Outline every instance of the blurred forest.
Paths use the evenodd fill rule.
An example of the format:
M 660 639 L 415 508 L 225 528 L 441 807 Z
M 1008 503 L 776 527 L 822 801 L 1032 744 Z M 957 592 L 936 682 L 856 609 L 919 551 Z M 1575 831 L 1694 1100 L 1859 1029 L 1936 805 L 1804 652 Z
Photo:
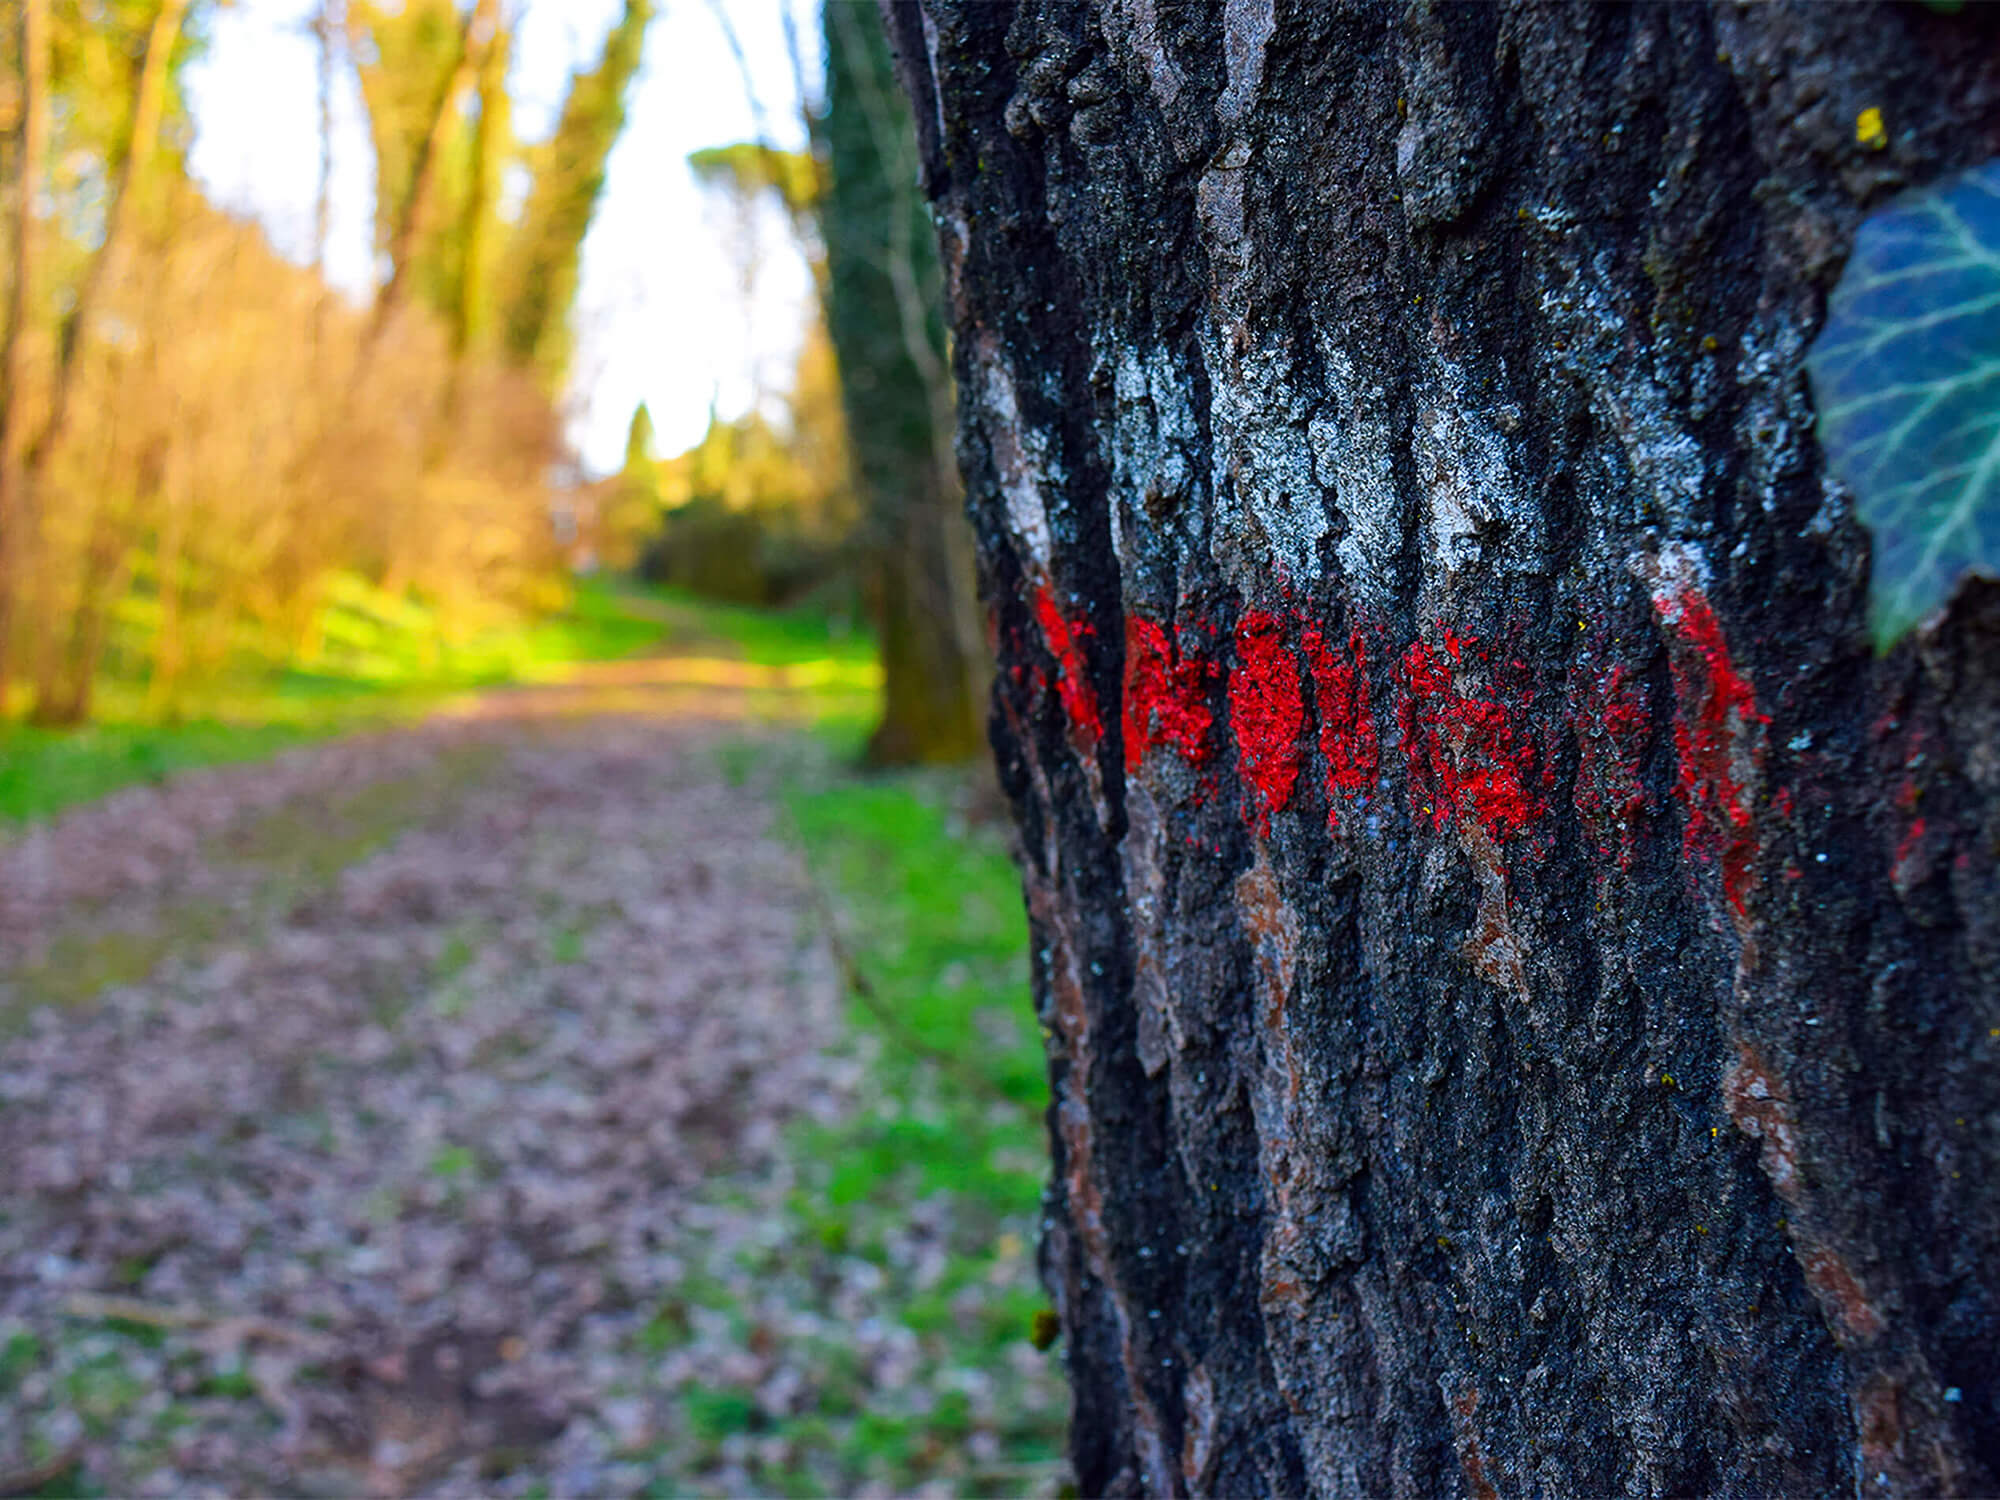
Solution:
M 828 7 L 825 105 L 806 105 L 811 152 L 784 152 L 762 141 L 722 143 L 690 160 L 722 218 L 737 222 L 747 298 L 759 252 L 754 223 L 774 203 L 812 269 L 817 295 L 788 390 L 764 391 L 681 455 L 659 455 L 648 410 L 635 410 L 622 470 L 591 481 L 565 438 L 581 257 L 655 4 L 626 0 L 593 63 L 572 75 L 552 133 L 523 141 L 508 92 L 514 17 L 499 0 L 324 0 L 315 17 L 322 147 L 314 257 L 302 266 L 276 252 L 260 227 L 211 203 L 187 168 L 193 130 L 183 83 L 219 0 L 14 0 L 4 47 L 4 317 L 0 351 L 0 720 L 69 727 L 101 716 L 169 722 L 207 712 L 220 684 L 317 674 L 385 680 L 440 666 L 498 630 L 565 608 L 577 572 L 624 571 L 730 604 L 797 606 L 874 627 L 885 665 L 884 717 L 869 745 L 878 762 L 964 759 L 979 747 L 980 639 L 950 440 L 952 405 L 934 249 L 916 188 L 910 124 L 872 15 Z M 375 286 L 361 301 L 327 281 L 334 94 L 349 76 L 359 86 L 373 155 Z
M 0 0 L 0 1419 L 0 1494 L 604 1495 L 1061 1493 L 1064 1390 L 1034 1249 L 1045 1172 L 1043 1037 L 1026 1005 L 1027 927 L 980 745 L 984 649 L 957 476 L 940 278 L 908 114 L 871 4 L 787 7 L 610 1 L 229 0 Z M 679 410 L 606 408 L 594 226 L 642 243 L 649 284 L 617 310 L 680 298 L 712 267 L 737 283 L 750 390 Z M 209 171 L 215 68 L 258 47 L 300 82 L 293 159 L 318 163 L 294 240 L 229 207 Z M 751 125 L 680 121 L 640 192 L 687 189 L 666 227 L 700 253 L 631 232 L 629 168 L 669 89 L 689 16 L 734 56 Z M 801 117 L 772 128 L 751 56 L 791 78 Z M 576 68 L 535 81 L 548 23 L 571 27 Z M 724 369 L 711 350 L 658 341 L 656 371 Z M 759 325 L 797 270 L 796 343 Z M 374 197 L 343 189 L 365 155 Z

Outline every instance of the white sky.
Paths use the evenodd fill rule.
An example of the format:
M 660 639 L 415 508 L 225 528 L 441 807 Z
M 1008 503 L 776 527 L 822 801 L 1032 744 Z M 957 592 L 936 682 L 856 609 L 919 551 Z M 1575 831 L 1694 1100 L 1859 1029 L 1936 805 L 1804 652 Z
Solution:
M 632 86 L 626 131 L 610 159 L 605 190 L 584 252 L 570 408 L 572 436 L 592 472 L 618 467 L 632 409 L 647 401 L 666 455 L 697 442 L 714 404 L 726 417 L 743 412 L 757 393 L 787 386 L 810 291 L 810 276 L 776 211 L 752 227 L 762 266 L 746 298 L 739 224 L 693 181 L 685 157 L 702 147 L 755 137 L 759 124 L 712 0 L 666 0 L 648 35 L 641 72 Z M 316 50 L 307 27 L 318 0 L 240 0 L 211 18 L 212 46 L 187 80 L 196 129 L 191 169 L 219 205 L 260 219 L 281 252 L 309 262 L 319 166 Z M 621 0 L 513 0 L 504 8 L 516 17 L 513 80 L 516 132 L 532 140 L 552 130 L 572 68 L 591 65 Z M 819 84 L 818 17 L 811 0 L 721 0 L 750 63 L 770 140 L 794 148 L 804 139 L 781 22 L 781 6 L 791 4 L 813 88 Z M 334 110 L 335 193 L 328 259 L 331 279 L 360 297 L 371 283 L 372 158 L 358 92 L 350 74 L 343 77 Z

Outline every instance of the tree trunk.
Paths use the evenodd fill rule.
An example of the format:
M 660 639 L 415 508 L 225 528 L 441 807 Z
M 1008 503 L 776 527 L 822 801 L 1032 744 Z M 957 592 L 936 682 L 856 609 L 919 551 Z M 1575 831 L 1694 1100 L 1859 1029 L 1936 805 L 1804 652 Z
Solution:
M 313 345 L 316 366 L 324 360 L 327 322 L 335 294 L 327 277 L 328 268 L 327 251 L 331 236 L 333 183 L 334 93 L 338 63 L 337 45 L 344 28 L 342 0 L 320 0 L 311 24 L 315 39 L 316 61 L 318 152 L 312 268 L 321 288 L 314 310 Z
M 1017 819 L 1055 1096 L 1044 1268 L 1065 1328 L 1084 1493 L 1992 1495 L 2000 1483 L 2000 585 L 1967 583 L 1941 622 L 1877 660 L 1864 633 L 1869 543 L 1818 451 L 1802 359 L 1862 214 L 1896 190 L 2000 152 L 2000 32 L 1994 12 L 1893 5 L 1603 6 L 1032 0 L 1013 12 L 964 0 L 884 7 L 912 97 L 950 282 L 966 476 L 999 661 L 992 734 Z
M 916 178 L 916 145 L 908 108 L 897 92 L 884 36 L 865 10 L 836 0 L 824 6 L 828 107 L 817 131 L 829 174 L 819 219 L 826 247 L 826 322 L 841 369 L 841 390 L 854 478 L 864 507 L 862 533 L 868 584 L 884 665 L 883 714 L 868 744 L 868 758 L 878 764 L 963 761 L 977 755 L 986 669 L 969 536 L 958 513 L 958 487 L 951 442 L 953 404 L 942 309 L 942 277 Z
M 627 114 L 627 93 L 641 63 L 645 34 L 657 9 L 657 0 L 627 0 L 605 36 L 595 67 L 572 73 L 554 132 L 538 151 L 534 176 L 498 271 L 497 321 L 500 344 L 518 365 L 538 370 L 548 390 L 560 391 L 566 379 L 572 345 L 571 317 L 579 283 L 582 247 L 603 190 L 609 155 L 621 137 Z
M 28 326 L 33 315 L 35 282 L 40 271 L 41 199 L 50 114 L 48 95 L 49 17 L 47 0 L 22 0 L 13 17 L 18 70 L 13 189 L 8 218 L 13 262 L 4 325 L 0 325 L 0 726 L 6 722 L 12 683 L 12 649 L 18 593 L 26 552 L 24 535 L 31 519 L 25 466 L 28 426 L 27 410 Z
M 454 62 L 436 99 L 414 157 L 408 186 L 396 215 L 387 248 L 390 276 L 376 291 L 353 376 L 356 385 L 366 378 L 383 334 L 410 295 L 418 245 L 426 227 L 443 159 L 453 132 L 462 126 L 461 99 L 485 71 L 487 51 L 495 45 L 500 32 L 498 0 L 477 0 L 466 14 Z M 454 336 L 454 355 L 461 351 Z
M 27 451 L 28 485 L 31 496 L 42 482 L 48 462 L 65 438 L 77 376 L 105 290 L 118 284 L 133 219 L 135 194 L 154 163 L 174 56 L 190 0 L 160 0 L 148 31 L 146 50 L 135 78 L 130 117 L 112 176 L 101 235 L 82 272 L 72 308 L 61 324 L 46 421 Z

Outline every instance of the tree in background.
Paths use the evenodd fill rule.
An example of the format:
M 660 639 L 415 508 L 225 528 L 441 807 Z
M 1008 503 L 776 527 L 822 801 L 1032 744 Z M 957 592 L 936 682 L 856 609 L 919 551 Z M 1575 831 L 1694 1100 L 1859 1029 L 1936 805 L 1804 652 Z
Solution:
M 10 697 L 17 593 L 25 551 L 23 534 L 29 513 L 23 461 L 27 444 L 30 341 L 27 334 L 42 264 L 41 165 L 46 156 L 50 114 L 48 97 L 49 17 L 47 0 L 20 0 L 7 41 L 14 81 L 7 217 L 10 257 L 4 327 L 0 327 L 0 723 L 6 720 Z
M 379 331 L 414 294 L 451 328 L 453 350 L 462 356 L 491 294 L 485 260 L 497 226 L 498 177 L 510 148 L 504 80 L 510 50 L 496 0 L 478 0 L 462 14 L 455 0 L 417 0 L 391 7 L 363 0 L 346 8 L 376 160 L 376 238 L 378 251 L 389 260 L 390 275 L 375 293 L 374 327 Z
M 648 575 L 740 599 L 784 597 L 785 588 L 758 571 L 770 557 L 797 560 L 801 532 L 784 498 L 798 494 L 789 477 L 835 462 L 849 475 L 858 518 L 843 546 L 878 630 L 885 671 L 884 714 L 869 742 L 869 758 L 885 763 L 965 759 L 980 748 L 985 649 L 978 623 L 969 535 L 962 521 L 951 437 L 953 392 L 946 360 L 939 274 L 926 213 L 914 184 L 915 150 L 907 108 L 895 86 L 879 24 L 865 8 L 832 4 L 823 11 L 828 64 L 825 114 L 807 117 L 815 152 L 786 152 L 760 139 L 694 152 L 689 165 L 736 218 L 745 295 L 755 283 L 757 218 L 773 202 L 783 209 L 815 280 L 820 320 L 809 331 L 783 429 L 756 412 L 737 423 L 716 423 L 700 447 L 675 464 L 664 531 L 647 553 Z M 768 494 L 745 482 L 752 475 L 788 481 Z M 795 449 L 792 459 L 775 463 L 774 438 Z M 838 415 L 818 396 L 838 392 Z M 787 570 L 788 583 L 811 576 Z
M 6 463 L 7 510 L 19 520 L 21 553 L 44 560 L 36 533 L 58 526 L 69 533 L 77 567 L 60 576 L 38 566 L 33 576 L 35 718 L 66 725 L 88 717 L 94 670 L 111 595 L 123 581 L 122 506 L 130 497 L 93 487 L 66 506 L 48 505 L 51 469 L 70 431 L 79 378 L 109 292 L 121 279 L 131 240 L 159 199 L 146 196 L 161 165 L 162 125 L 179 106 L 173 95 L 189 0 L 159 0 L 97 26 L 76 19 L 58 30 L 46 13 L 23 12 L 21 57 L 22 147 L 14 164 L 20 186 L 19 267 L 34 267 L 35 209 L 29 201 L 43 166 L 32 145 L 49 144 L 62 168 L 49 183 L 60 205 L 95 227 L 95 243 L 69 240 L 73 269 L 63 310 L 55 318 L 52 359 L 38 424 L 17 439 L 8 432 L 0 453 L 18 441 L 19 460 Z M 61 132 L 52 132 L 42 115 L 55 95 L 65 100 Z M 13 592 L 25 579 L 0 576 L 10 598 L 0 609 L 0 621 L 13 617 Z M 74 181 L 63 176 L 94 160 Z M 37 88 L 36 74 L 46 69 L 47 83 Z M 30 274 L 16 273 L 25 293 Z
M 817 289 L 789 384 L 783 391 L 754 389 L 748 413 L 730 421 L 713 414 L 702 441 L 659 467 L 660 526 L 642 551 L 642 576 L 740 603 L 791 605 L 811 597 L 841 617 L 850 614 L 859 553 L 839 375 L 824 321 L 825 257 L 817 220 L 823 173 L 812 153 L 780 150 L 764 142 L 739 142 L 690 153 L 688 167 L 735 226 L 740 285 L 747 304 L 762 272 L 758 219 L 774 205 L 783 212 Z
M 618 570 L 636 570 L 646 543 L 658 534 L 663 519 L 661 464 L 656 451 L 654 427 L 648 407 L 643 401 L 635 409 L 629 425 L 622 468 L 600 486 L 596 536 L 591 539 L 595 560 Z
M 713 417 L 700 444 L 657 466 L 660 525 L 642 554 L 641 573 L 647 578 L 734 602 L 767 605 L 792 605 L 809 596 L 836 616 L 849 614 L 856 562 L 854 539 L 857 523 L 837 371 L 822 321 L 808 326 L 789 391 L 780 403 L 771 397 L 734 421 Z
M 455 359 L 462 360 L 488 338 L 495 310 L 497 258 L 503 233 L 499 213 L 504 177 L 516 148 L 507 78 L 512 53 L 510 33 L 497 22 L 492 36 L 481 49 L 475 71 L 475 116 L 471 133 L 464 200 L 455 219 L 454 270 L 458 295 L 448 315 Z
M 652 0 L 626 0 L 620 17 L 607 35 L 596 67 L 573 75 L 554 135 L 528 153 L 533 182 L 499 270 L 499 337 L 509 358 L 539 373 L 547 389 L 558 390 L 567 371 L 574 338 L 569 319 L 579 281 L 582 244 L 602 190 L 608 158 L 624 126 L 628 87 L 640 64 L 645 30 L 655 10 Z
M 768 195 L 775 198 L 787 213 L 817 280 L 824 272 L 824 252 L 817 247 L 818 218 L 825 186 L 820 162 L 809 152 L 783 150 L 762 142 L 737 142 L 692 152 L 687 161 L 700 182 L 727 192 L 747 208 L 754 208 Z
M 390 266 L 369 310 L 351 310 L 324 285 L 322 227 L 309 270 L 276 256 L 259 231 L 216 211 L 186 177 L 179 74 L 200 40 L 204 5 L 176 0 L 53 9 L 37 0 L 17 10 L 0 53 L 11 73 L 6 319 L 0 342 L 0 685 L 21 666 L 34 681 L 33 717 L 62 724 L 87 718 L 100 677 L 140 686 L 153 713 L 177 713 L 188 690 L 245 668 L 341 662 L 343 672 L 395 669 L 372 651 L 379 621 L 422 618 L 441 644 L 559 596 L 562 559 L 551 534 L 549 476 L 565 453 L 556 397 L 576 282 L 576 254 L 589 223 L 651 6 L 634 1 L 607 41 L 604 62 L 574 79 L 558 140 L 531 157 L 539 175 L 517 237 L 514 284 L 498 273 L 508 232 L 497 210 L 501 176 L 517 157 L 505 84 L 510 41 L 497 0 L 325 3 L 318 16 L 323 130 L 336 67 L 357 65 L 378 158 L 378 240 Z M 499 335 L 497 311 L 533 295 L 537 357 L 517 360 Z M 519 278 L 553 265 L 557 284 L 526 288 Z
M 884 714 L 868 745 L 871 758 L 883 764 L 965 759 L 980 750 L 986 652 L 978 621 L 969 533 L 963 521 L 951 437 L 953 395 L 946 360 L 941 284 L 931 227 L 916 181 L 915 143 L 907 105 L 895 85 L 882 29 L 869 10 L 834 0 L 823 7 L 827 68 L 826 109 L 816 129 L 827 169 L 819 222 L 826 252 L 826 323 L 838 357 L 851 463 L 862 500 L 866 576 L 885 669 Z
M 1908 337 L 1958 372 L 1929 401 L 1976 391 L 1912 458 L 1915 482 L 1983 476 L 1986 509 L 1942 518 L 1924 561 L 1993 520 L 1992 289 L 2000 40 L 1990 10 L 1931 5 L 1147 4 L 934 0 L 890 7 L 952 282 L 967 480 L 1000 652 L 995 735 L 1023 846 L 1037 1005 L 1051 1035 L 1053 1170 L 1043 1259 L 1068 1344 L 1077 1484 L 1085 1495 L 1994 1495 L 2000 1483 L 2000 586 L 1967 577 L 1922 626 L 1875 650 L 1869 594 L 1909 551 L 1909 515 L 1856 516 L 1877 470 L 1832 471 L 1830 415 L 1912 398 L 1887 368 L 1846 408 L 1805 367 L 1844 263 L 1876 272 L 1873 348 Z

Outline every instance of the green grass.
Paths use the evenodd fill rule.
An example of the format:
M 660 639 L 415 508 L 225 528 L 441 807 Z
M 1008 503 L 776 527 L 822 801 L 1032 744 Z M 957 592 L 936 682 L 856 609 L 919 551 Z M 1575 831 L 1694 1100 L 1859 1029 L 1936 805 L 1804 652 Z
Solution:
M 690 1430 L 699 1441 L 714 1443 L 732 1433 L 751 1430 L 756 1414 L 754 1392 L 725 1388 L 717 1390 L 691 1390 L 685 1398 L 686 1417 Z
M 291 723 L 224 724 L 211 722 L 174 725 L 115 724 L 70 731 L 44 730 L 23 726 L 0 730 L 0 825 L 38 820 L 72 805 L 93 800 L 127 785 L 159 782 L 176 771 L 207 765 L 262 758 L 313 738 L 311 728 Z
M 850 1003 L 850 1024 L 882 1042 L 874 1091 L 880 1107 L 840 1126 L 800 1126 L 809 1155 L 824 1167 L 815 1206 L 820 1237 L 851 1244 L 871 1214 L 941 1191 L 959 1199 L 963 1219 L 992 1226 L 1036 1213 L 1047 1153 L 1040 1114 L 1048 1096 L 1043 1052 L 1028 1000 L 1025 918 L 1017 873 L 996 837 L 954 828 L 944 783 L 919 776 L 849 776 L 826 785 L 792 784 L 784 798 L 815 880 L 828 892 L 844 945 L 875 999 Z M 981 1274 L 990 1260 L 974 1252 L 947 1274 L 944 1293 Z
M 462 642 L 440 643 L 423 609 L 391 600 L 370 601 L 359 584 L 340 637 L 353 649 L 251 669 L 207 686 L 183 705 L 187 712 L 178 722 L 151 722 L 143 683 L 108 677 L 97 688 L 98 723 L 77 730 L 49 730 L 0 721 L 0 834 L 133 784 L 156 783 L 189 768 L 259 759 L 300 744 L 367 727 L 410 721 L 472 691 L 559 679 L 565 668 L 656 653 L 722 657 L 766 668 L 822 664 L 843 684 L 864 678 L 876 659 L 867 635 L 838 629 L 812 611 L 764 612 L 706 602 L 679 591 L 646 588 L 601 576 L 577 579 L 566 609 L 550 618 L 497 628 Z M 872 691 L 828 692 L 823 720 L 851 733 L 872 703 Z
M 652 593 L 675 616 L 685 620 L 751 664 L 770 666 L 790 666 L 826 660 L 848 663 L 872 663 L 875 659 L 874 641 L 866 632 L 840 628 L 824 614 L 813 610 L 770 611 L 705 602 L 681 590 L 659 589 Z
M 939 783 L 920 776 L 845 778 L 828 787 L 789 787 L 785 801 L 817 878 L 835 894 L 846 920 L 844 938 L 881 1001 L 911 1038 L 976 1070 L 987 1099 L 1007 1099 L 1031 1112 L 1045 1100 L 1045 1064 L 1026 1004 L 1026 931 L 1018 875 L 996 837 L 973 837 L 955 827 Z M 857 1024 L 880 1026 L 876 1011 L 856 1006 Z
M 847 1031 L 867 1065 L 852 1111 L 832 1121 L 798 1118 L 785 1131 L 788 1192 L 778 1201 L 726 1176 L 705 1190 L 722 1223 L 755 1212 L 765 1233 L 692 1240 L 681 1253 L 686 1269 L 672 1295 L 634 1315 L 627 1337 L 655 1359 L 686 1348 L 711 1361 L 715 1338 L 739 1343 L 756 1338 L 766 1297 L 812 1312 L 819 1296 L 863 1297 L 785 1349 L 812 1395 L 796 1413 L 765 1412 L 752 1394 L 722 1382 L 683 1388 L 674 1433 L 636 1458 L 658 1465 L 650 1494 L 910 1492 L 939 1486 L 961 1495 L 1015 1495 L 1052 1489 L 1060 1478 L 1066 1404 L 1054 1351 L 1037 1352 L 1029 1337 L 1047 1302 L 1032 1269 L 1046 1159 L 1044 1057 L 1027 989 L 1027 933 L 1017 876 L 995 829 L 967 826 L 968 783 L 960 773 L 862 775 L 837 753 L 854 746 L 823 727 L 816 749 L 797 741 L 750 740 L 718 750 L 726 777 L 778 797 L 825 904 L 801 914 L 814 927 L 831 918 L 873 1001 L 851 1000 Z M 896 1385 L 883 1385 L 872 1355 L 851 1336 L 856 1320 L 908 1330 L 916 1353 Z M 920 1211 L 929 1225 L 922 1255 L 912 1251 L 912 1220 Z
M 21 1380 L 41 1363 L 45 1352 L 40 1339 L 25 1331 L 16 1331 L 0 1343 L 0 1395 L 5 1395 L 17 1389 Z
M 813 1411 L 769 1427 L 780 1449 L 810 1456 L 805 1469 L 750 1464 L 756 1491 L 779 1494 L 886 1485 L 900 1491 L 945 1481 L 967 1494 L 1011 1492 L 1022 1467 L 1046 1471 L 1064 1443 L 1061 1403 L 1022 1407 L 1000 1421 L 998 1462 L 975 1464 L 965 1454 L 974 1419 L 951 1379 L 969 1369 L 1004 1386 L 1045 1298 L 1030 1269 L 1047 1156 L 1041 1112 L 1046 1100 L 1045 1063 L 1028 999 L 1026 929 L 1017 875 L 995 831 L 967 829 L 955 809 L 964 783 L 949 774 L 872 775 L 795 769 L 777 774 L 795 835 L 841 929 L 842 944 L 874 996 L 849 1005 L 851 1030 L 870 1039 L 875 1058 L 862 1093 L 870 1105 L 838 1124 L 796 1123 L 789 1132 L 793 1156 L 805 1164 L 771 1267 L 748 1266 L 755 1275 L 858 1256 L 883 1268 L 882 1313 L 917 1334 L 923 1356 L 909 1384 L 929 1397 L 890 1407 L 865 1381 L 857 1357 L 835 1344 L 801 1353 L 818 1394 Z M 942 1275 L 922 1286 L 888 1254 L 889 1239 L 905 1227 L 913 1202 L 947 1195 L 950 1241 Z M 685 1324 L 665 1308 L 643 1334 L 656 1348 L 670 1347 Z M 724 1425 L 721 1405 L 687 1415 L 693 1434 L 713 1438 Z M 756 751 L 723 752 L 738 780 L 757 776 Z
M 476 1165 L 476 1157 L 472 1150 L 463 1146 L 454 1145 L 442 1148 L 432 1157 L 429 1170 L 435 1175 L 448 1180 L 460 1177 L 472 1171 Z

